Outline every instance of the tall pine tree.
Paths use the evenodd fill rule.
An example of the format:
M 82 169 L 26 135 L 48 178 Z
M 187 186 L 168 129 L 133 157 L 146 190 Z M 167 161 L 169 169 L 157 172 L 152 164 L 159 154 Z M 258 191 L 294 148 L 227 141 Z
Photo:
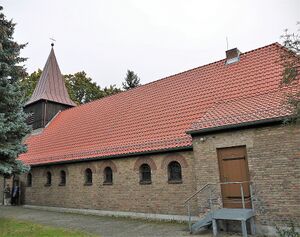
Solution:
M 24 67 L 21 63 L 25 61 L 25 58 L 20 57 L 20 50 L 25 47 L 25 43 L 20 45 L 13 40 L 13 36 L 15 25 L 11 20 L 7 20 L 5 16 L 2 12 L 3 9 L 0 5 L 0 174 L 3 175 L 19 174 L 28 171 L 29 167 L 25 165 L 19 160 L 17 158 L 19 154 L 26 152 L 26 147 L 22 143 L 22 138 L 29 133 L 30 129 L 25 123 L 26 115 L 23 110 L 24 97 L 19 85 L 20 79 L 25 76 L 26 73 Z
M 134 72 L 134 71 L 127 70 L 126 79 L 125 77 L 125 82 L 122 83 L 122 86 L 124 90 L 128 90 L 136 87 L 141 85 L 140 83 L 140 79 Z

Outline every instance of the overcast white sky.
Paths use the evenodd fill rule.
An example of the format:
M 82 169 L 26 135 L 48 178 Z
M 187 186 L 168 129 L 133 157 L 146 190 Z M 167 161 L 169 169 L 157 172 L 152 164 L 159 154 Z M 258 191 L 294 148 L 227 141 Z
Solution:
M 280 36 L 285 28 L 296 31 L 296 22 L 300 20 L 300 0 L 251 0 L 247 1 L 235 0 L 204 0 L 108 0 L 0 0 L 0 5 L 4 6 L 4 12 L 8 19 L 13 18 L 17 24 L 15 32 L 15 39 L 20 43 L 28 42 L 28 46 L 22 52 L 22 56 L 28 57 L 26 64 L 29 73 L 44 66 L 50 50 L 50 37 L 56 38 L 55 51 L 61 70 L 63 74 L 72 73 L 83 70 L 101 86 L 116 84 L 120 86 L 125 76 L 127 68 L 133 70 L 140 76 L 142 84 L 224 58 L 226 47 L 226 35 L 229 41 L 229 48 L 237 47 L 243 52 L 275 42 L 280 42 Z

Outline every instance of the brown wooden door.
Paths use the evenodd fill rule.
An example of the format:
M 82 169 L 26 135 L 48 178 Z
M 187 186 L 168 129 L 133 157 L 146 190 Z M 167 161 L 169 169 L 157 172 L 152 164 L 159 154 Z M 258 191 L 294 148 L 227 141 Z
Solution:
M 221 184 L 228 182 L 245 182 L 249 181 L 249 174 L 248 165 L 245 145 L 240 147 L 234 147 L 217 149 L 219 167 L 220 175 L 221 188 L 223 203 L 223 207 L 228 208 L 242 208 L 241 184 Z M 242 184 L 245 200 L 245 208 L 251 208 L 250 194 L 249 183 L 244 183 Z

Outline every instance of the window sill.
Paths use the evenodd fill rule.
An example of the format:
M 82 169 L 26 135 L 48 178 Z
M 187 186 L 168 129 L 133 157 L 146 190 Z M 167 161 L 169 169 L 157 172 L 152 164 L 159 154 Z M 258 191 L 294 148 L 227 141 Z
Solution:
M 113 183 L 111 182 L 103 182 L 103 185 L 113 185 Z
M 46 184 L 43 186 L 48 187 L 52 186 L 50 185 L 52 184 Z
M 182 180 L 168 180 L 168 183 L 171 184 L 182 184 L 183 183 Z
M 66 184 L 60 184 L 57 186 L 66 186 Z
M 140 185 L 149 185 L 153 183 L 150 181 L 140 181 L 140 183 L 139 181 Z
M 92 183 L 85 183 L 84 186 L 92 186 Z

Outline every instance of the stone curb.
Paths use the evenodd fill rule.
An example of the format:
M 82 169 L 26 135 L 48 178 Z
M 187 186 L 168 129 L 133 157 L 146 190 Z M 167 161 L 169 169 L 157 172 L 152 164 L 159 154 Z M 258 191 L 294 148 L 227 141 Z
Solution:
M 23 205 L 24 208 L 35 209 L 40 210 L 53 211 L 67 213 L 72 213 L 88 215 L 102 216 L 119 217 L 127 217 L 135 219 L 153 220 L 162 221 L 174 221 L 184 223 L 188 222 L 188 216 L 178 215 L 155 214 L 151 213 L 142 213 L 132 212 L 110 211 L 101 210 L 89 209 L 83 209 L 69 208 L 55 207 L 45 206 L 27 205 Z M 200 217 L 193 216 L 192 217 L 192 221 L 194 222 L 200 219 L 198 218 Z

